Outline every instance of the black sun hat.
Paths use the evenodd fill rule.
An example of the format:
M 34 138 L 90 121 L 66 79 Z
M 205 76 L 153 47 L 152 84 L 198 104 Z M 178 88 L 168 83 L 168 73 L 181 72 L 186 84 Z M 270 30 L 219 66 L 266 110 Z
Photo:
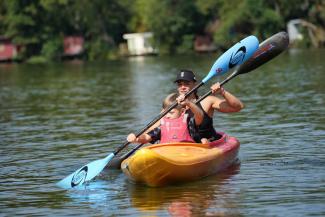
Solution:
M 176 80 L 174 81 L 175 83 L 179 81 L 180 81 L 184 80 L 182 81 L 196 82 L 196 78 L 194 72 L 190 70 L 187 70 L 183 69 L 185 70 L 180 70 L 180 71 L 177 75 Z

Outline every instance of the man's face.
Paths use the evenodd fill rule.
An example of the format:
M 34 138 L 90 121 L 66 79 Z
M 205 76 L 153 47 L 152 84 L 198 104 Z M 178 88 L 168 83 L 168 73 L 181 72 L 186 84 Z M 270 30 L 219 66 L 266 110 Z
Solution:
M 179 94 L 185 94 L 191 90 L 194 86 L 195 83 L 191 81 L 187 81 L 181 80 L 177 82 L 177 90 Z

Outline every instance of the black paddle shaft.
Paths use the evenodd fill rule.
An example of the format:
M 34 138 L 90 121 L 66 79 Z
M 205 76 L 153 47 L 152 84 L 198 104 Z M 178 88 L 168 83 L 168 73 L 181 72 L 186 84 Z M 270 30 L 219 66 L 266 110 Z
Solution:
M 163 111 L 165 112 L 160 113 L 157 117 L 148 124 L 140 131 L 136 134 L 136 137 L 138 137 L 142 134 L 152 126 L 169 112 L 176 107 L 178 103 L 176 102 L 174 102 L 171 106 L 167 107 L 169 108 Z M 184 97 L 186 98 L 190 95 L 194 93 L 197 89 L 203 85 L 204 85 L 204 82 L 201 81 L 200 83 L 196 85 L 193 89 L 186 93 Z M 115 156 L 118 153 L 128 145 L 130 144 L 130 142 L 126 142 L 124 145 L 119 147 L 114 153 Z
M 238 71 L 238 70 L 234 71 L 233 73 L 220 83 L 220 86 L 222 86 L 232 79 L 233 78 L 239 74 Z M 211 90 L 202 96 L 197 100 L 196 101 L 195 103 L 198 104 L 200 102 L 212 93 L 212 90 Z

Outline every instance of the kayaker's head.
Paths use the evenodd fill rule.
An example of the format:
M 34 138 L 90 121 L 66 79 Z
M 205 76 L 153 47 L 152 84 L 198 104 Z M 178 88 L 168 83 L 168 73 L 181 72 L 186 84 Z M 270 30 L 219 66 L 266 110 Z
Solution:
M 177 105 L 176 107 L 166 114 L 166 118 L 174 119 L 180 117 L 183 111 L 184 113 L 185 109 L 181 105 Z M 175 93 L 171 93 L 173 94 L 169 94 L 163 101 L 163 103 L 162 105 L 163 109 L 167 109 L 170 106 L 175 102 L 178 95 Z
M 181 71 L 177 74 L 176 80 L 173 82 L 177 83 L 177 90 L 179 94 L 185 94 L 191 90 L 195 85 L 196 81 L 196 78 L 194 72 L 190 70 L 184 69 L 183 70 L 179 70 Z

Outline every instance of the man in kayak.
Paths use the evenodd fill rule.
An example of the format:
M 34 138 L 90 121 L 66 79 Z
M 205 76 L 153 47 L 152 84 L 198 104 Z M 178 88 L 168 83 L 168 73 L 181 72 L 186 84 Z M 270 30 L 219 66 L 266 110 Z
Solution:
M 198 128 L 199 132 L 199 136 L 193 139 L 197 142 L 200 142 L 200 138 L 206 138 L 210 143 L 209 145 L 213 147 L 215 145 L 213 141 L 217 144 L 219 140 L 223 135 L 216 132 L 213 125 L 213 120 L 214 110 L 225 113 L 238 112 L 245 107 L 244 106 L 243 103 L 236 97 L 229 92 L 222 88 L 221 88 L 219 83 L 216 83 L 211 86 L 212 93 L 220 95 L 221 96 L 216 96 L 210 95 L 203 100 L 197 105 L 203 110 L 203 119 L 201 123 Z M 196 84 L 196 80 L 195 75 L 192 71 L 188 70 L 181 70 L 178 74 L 175 81 L 174 81 L 177 85 L 177 92 L 183 95 L 192 89 L 193 89 Z M 115 168 L 120 168 L 121 162 L 130 154 L 126 153 L 128 154 L 122 156 L 111 162 L 110 167 Z M 194 102 L 199 98 L 196 92 L 187 98 L 191 101 Z M 153 129 L 159 126 L 160 122 L 159 121 L 146 131 L 148 133 Z M 186 110 L 189 112 L 191 110 Z
M 166 114 L 166 116 L 161 119 L 159 126 L 148 132 L 136 137 L 134 133 L 129 134 L 127 138 L 128 142 L 147 143 L 149 142 L 154 143 L 160 139 L 160 143 L 179 142 L 194 142 L 200 139 L 202 143 L 207 143 L 209 140 L 199 138 L 199 134 L 198 127 L 202 122 L 203 118 L 203 111 L 193 102 L 188 99 L 185 99 L 183 94 L 177 97 L 177 93 L 173 93 L 168 95 L 163 102 L 163 109 L 167 109 L 172 104 L 176 101 L 180 104 Z M 192 111 L 188 114 L 187 110 Z
M 211 85 L 211 90 L 213 95 L 211 95 L 202 100 L 198 105 L 202 110 L 204 114 L 203 120 L 199 128 L 199 133 L 201 138 L 206 138 L 210 141 L 212 141 L 220 139 L 222 135 L 218 134 L 215 130 L 213 126 L 213 119 L 214 111 L 216 110 L 220 112 L 227 113 L 238 112 L 245 107 L 242 102 L 236 97 L 221 87 L 219 82 Z M 190 70 L 181 70 L 177 75 L 176 80 L 174 81 L 177 85 L 177 90 L 179 94 L 185 94 L 191 90 L 196 84 L 196 78 L 194 73 Z M 192 95 L 188 97 L 191 101 L 195 101 L 199 98 L 196 92 L 192 94 Z M 217 94 L 219 96 L 213 96 Z

